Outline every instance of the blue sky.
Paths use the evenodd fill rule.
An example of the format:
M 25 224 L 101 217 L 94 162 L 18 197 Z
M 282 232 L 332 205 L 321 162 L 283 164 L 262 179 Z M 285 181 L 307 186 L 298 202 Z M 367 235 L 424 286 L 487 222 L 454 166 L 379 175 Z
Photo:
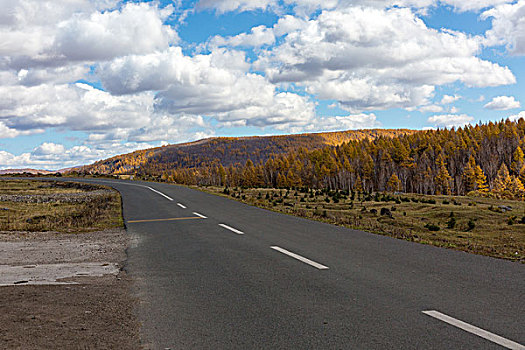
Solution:
M 0 18 L 0 102 L 0 169 L 27 167 L 54 169 L 84 164 L 133 150 L 215 136 L 263 135 L 373 128 L 408 128 L 415 129 L 457 127 L 465 124 L 525 116 L 525 24 L 520 20 L 525 14 L 525 0 L 419 0 L 238 0 L 156 1 L 80 0 L 64 2 L 40 0 L 0 1 L 4 10 Z

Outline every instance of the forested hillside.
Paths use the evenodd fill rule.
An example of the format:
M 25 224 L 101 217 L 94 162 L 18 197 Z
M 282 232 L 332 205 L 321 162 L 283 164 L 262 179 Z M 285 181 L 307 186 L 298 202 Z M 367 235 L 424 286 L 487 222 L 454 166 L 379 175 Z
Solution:
M 525 120 L 521 119 L 517 122 L 505 121 L 449 130 L 433 130 L 407 134 L 396 137 L 382 137 L 350 141 L 337 146 L 327 146 L 321 149 L 309 150 L 305 148 L 272 157 L 265 162 L 255 163 L 251 161 L 225 167 L 218 162 L 204 167 L 188 168 L 175 168 L 161 174 L 164 180 L 187 184 L 256 187 L 304 187 L 364 192 L 380 191 L 407 192 L 426 194 L 451 194 L 464 195 L 471 191 L 509 198 L 524 198 L 525 168 L 524 156 L 525 142 Z
M 507 121 L 469 126 L 463 128 L 409 132 L 405 130 L 393 131 L 364 131 L 339 133 L 247 138 L 220 138 L 138 152 L 96 163 L 85 169 L 90 172 L 97 171 L 112 174 L 127 172 L 157 177 L 162 180 L 185 184 L 254 187 L 304 187 L 363 192 L 384 191 L 426 194 L 449 194 L 464 195 L 471 191 L 509 198 L 525 198 L 525 166 L 524 156 L 525 142 L 525 120 L 521 119 L 517 122 Z
M 233 165 L 239 163 L 244 165 L 249 158 L 253 163 L 265 162 L 272 157 L 279 154 L 285 154 L 303 148 L 310 150 L 337 145 L 354 140 L 373 139 L 380 137 L 394 137 L 415 132 L 411 130 L 387 130 L 375 129 L 373 130 L 358 130 L 324 133 L 320 133 L 259 137 L 222 137 L 206 139 L 194 142 L 172 145 L 135 152 L 100 161 L 80 169 L 74 169 L 85 173 L 96 174 L 137 174 L 159 176 L 165 172 L 181 168 L 197 168 L 219 163 L 225 166 Z

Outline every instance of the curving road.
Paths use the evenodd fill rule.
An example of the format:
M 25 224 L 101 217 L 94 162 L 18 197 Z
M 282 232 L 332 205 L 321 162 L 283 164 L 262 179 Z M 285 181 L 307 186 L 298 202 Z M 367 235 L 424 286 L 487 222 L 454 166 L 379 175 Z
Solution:
M 127 269 L 136 282 L 136 292 L 140 299 L 139 318 L 143 324 L 142 335 L 149 347 L 156 349 L 502 349 L 524 349 L 525 337 L 525 266 L 521 264 L 413 243 L 293 217 L 256 208 L 235 201 L 174 185 L 131 181 L 84 179 L 80 181 L 110 185 L 122 193 L 125 222 L 134 242 L 128 253 Z

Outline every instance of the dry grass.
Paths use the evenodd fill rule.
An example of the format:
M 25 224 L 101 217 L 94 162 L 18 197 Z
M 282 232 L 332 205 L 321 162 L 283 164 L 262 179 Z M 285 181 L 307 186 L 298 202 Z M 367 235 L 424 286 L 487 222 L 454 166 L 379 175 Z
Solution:
M 52 201 L 44 203 L 35 203 L 4 201 L 0 201 L 0 231 L 46 231 L 69 232 L 83 232 L 99 230 L 123 226 L 120 195 L 114 190 L 97 195 L 87 196 L 81 203 L 67 203 L 59 201 Z M 0 180 L 0 194 L 21 195 L 21 196 L 30 195 L 70 194 L 82 192 L 90 193 L 91 191 L 110 188 L 72 183 L 25 180 Z
M 260 207 L 297 216 L 390 236 L 407 240 L 517 261 L 525 262 L 525 224 L 520 222 L 525 222 L 525 202 L 474 197 L 448 196 L 427 196 L 411 194 L 401 194 L 397 195 L 381 194 L 369 196 L 357 195 L 352 199 L 350 195 L 339 195 L 332 193 L 291 191 L 275 189 L 231 189 L 225 194 L 223 188 L 205 187 L 205 191 L 226 196 Z M 512 206 L 512 211 L 503 212 L 498 206 Z M 381 209 L 388 209 L 392 215 L 381 215 Z

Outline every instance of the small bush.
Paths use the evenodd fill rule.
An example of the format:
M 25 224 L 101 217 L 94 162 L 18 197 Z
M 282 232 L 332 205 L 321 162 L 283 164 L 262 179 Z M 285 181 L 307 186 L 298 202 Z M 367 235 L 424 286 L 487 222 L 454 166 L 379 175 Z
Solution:
M 470 219 L 467 224 L 467 230 L 465 231 L 470 231 L 474 229 L 475 227 L 475 222 L 471 219 Z
M 456 221 L 455 217 L 452 216 L 447 222 L 447 228 L 450 229 L 454 229 L 456 225 Z
M 430 231 L 439 231 L 440 229 L 441 228 L 437 225 L 428 223 L 424 227 L 428 229 Z

